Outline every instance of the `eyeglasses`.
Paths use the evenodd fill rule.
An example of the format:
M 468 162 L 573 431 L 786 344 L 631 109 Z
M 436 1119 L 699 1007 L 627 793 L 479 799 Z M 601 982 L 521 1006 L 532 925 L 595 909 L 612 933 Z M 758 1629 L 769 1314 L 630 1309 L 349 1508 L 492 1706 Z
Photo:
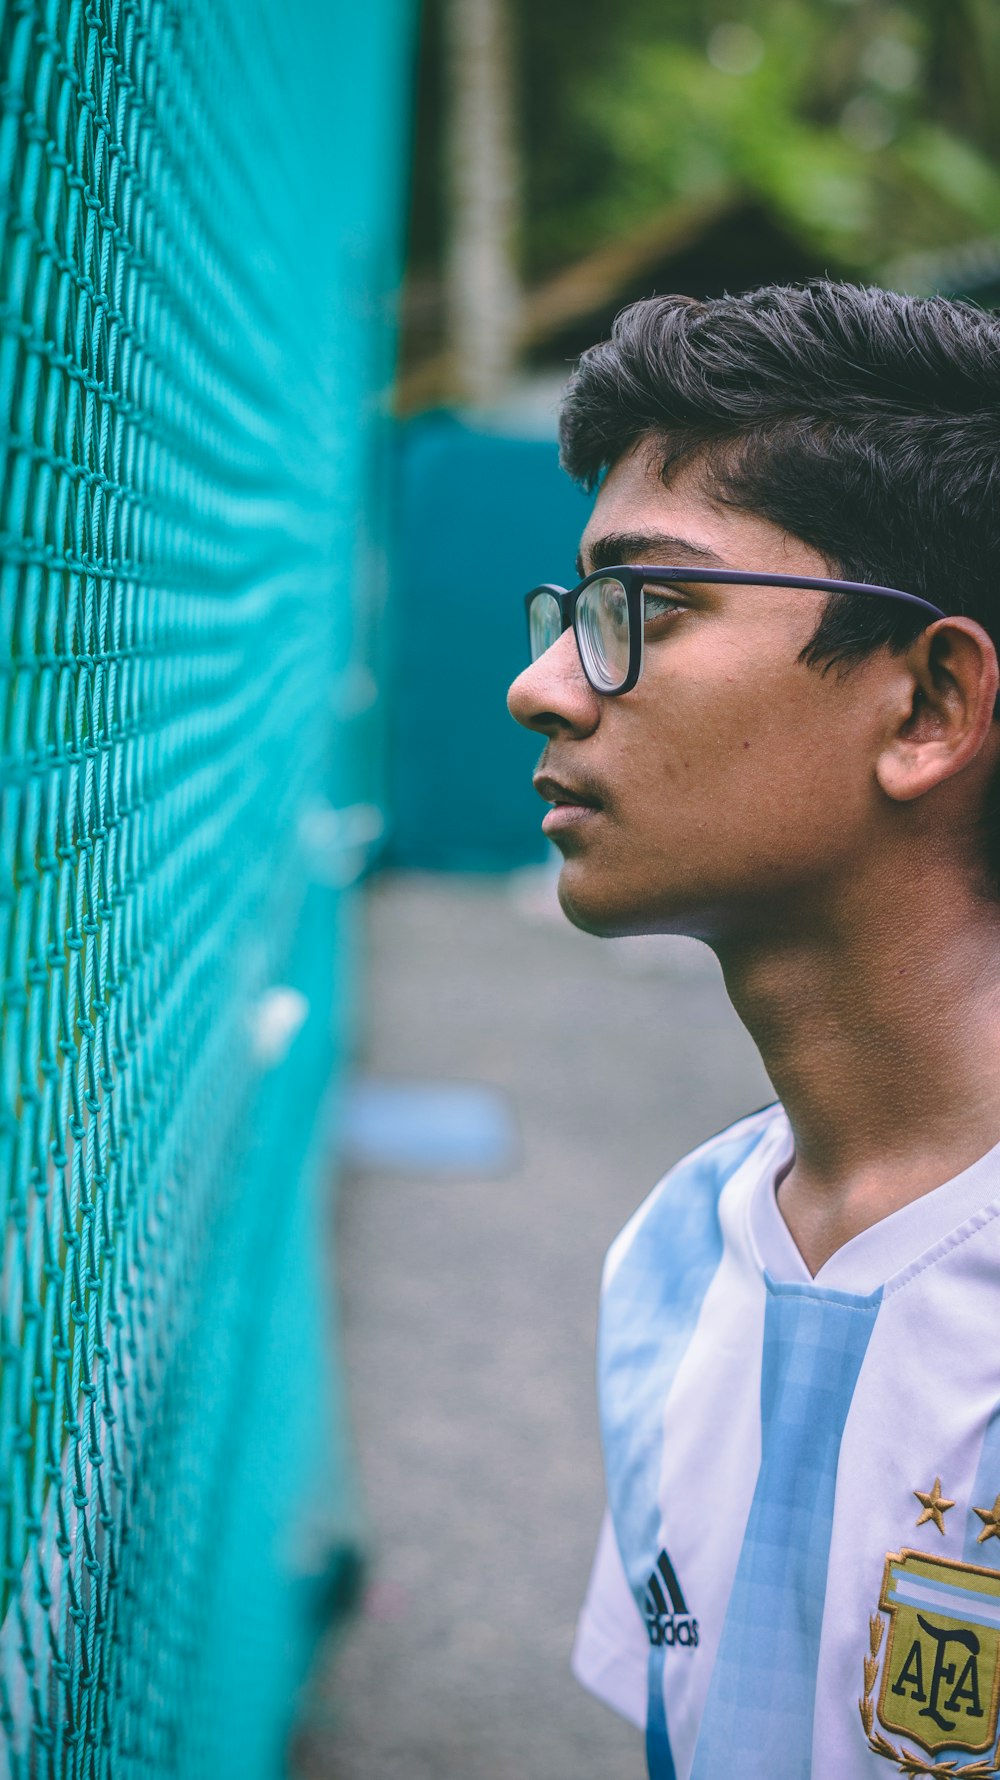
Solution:
M 921 597 L 897 589 L 834 579 L 722 569 L 696 569 L 679 566 L 615 566 L 592 573 L 570 590 L 548 583 L 534 588 L 525 598 L 531 659 L 534 663 L 572 625 L 585 676 L 596 692 L 614 697 L 633 689 L 642 670 L 645 624 L 669 607 L 669 601 L 655 590 L 663 586 L 709 584 L 774 586 L 889 599 L 924 615 L 924 623 L 947 616 L 941 609 Z

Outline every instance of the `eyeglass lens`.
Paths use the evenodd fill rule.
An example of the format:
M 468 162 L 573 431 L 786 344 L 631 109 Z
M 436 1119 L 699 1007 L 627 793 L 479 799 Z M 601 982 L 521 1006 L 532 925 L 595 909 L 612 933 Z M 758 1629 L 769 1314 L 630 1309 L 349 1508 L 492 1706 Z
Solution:
M 535 661 L 559 639 L 562 627 L 561 613 L 558 599 L 550 592 L 542 590 L 535 595 L 530 605 L 529 622 L 531 661 Z
M 630 630 L 626 589 L 615 577 L 602 577 L 589 583 L 580 596 L 576 610 L 576 630 L 584 668 L 592 682 L 599 690 L 615 690 L 627 680 L 630 657 Z

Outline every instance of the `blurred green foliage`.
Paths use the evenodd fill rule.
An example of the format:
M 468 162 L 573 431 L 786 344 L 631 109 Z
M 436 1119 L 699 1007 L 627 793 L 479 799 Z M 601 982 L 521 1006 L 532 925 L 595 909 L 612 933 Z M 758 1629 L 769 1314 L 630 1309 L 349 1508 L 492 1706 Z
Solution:
M 1000 6 L 993 0 L 733 0 L 615 0 L 509 0 L 518 86 L 515 99 L 523 174 L 522 271 L 529 284 L 676 205 L 700 199 L 746 201 L 765 213 L 820 269 L 920 286 L 920 256 L 1000 237 Z M 440 57 L 442 0 L 427 0 L 412 234 L 412 261 L 428 269 L 439 257 L 443 230 L 444 85 Z

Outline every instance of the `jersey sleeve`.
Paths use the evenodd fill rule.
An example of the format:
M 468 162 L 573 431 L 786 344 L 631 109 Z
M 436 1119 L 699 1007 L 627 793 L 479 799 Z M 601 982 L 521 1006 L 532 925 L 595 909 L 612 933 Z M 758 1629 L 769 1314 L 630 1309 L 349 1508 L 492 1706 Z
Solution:
M 607 1705 L 641 1729 L 646 1727 L 649 1643 L 644 1623 L 626 1578 L 609 1513 L 605 1511 L 589 1583 L 578 1623 L 572 1658 L 573 1673 L 584 1687 Z

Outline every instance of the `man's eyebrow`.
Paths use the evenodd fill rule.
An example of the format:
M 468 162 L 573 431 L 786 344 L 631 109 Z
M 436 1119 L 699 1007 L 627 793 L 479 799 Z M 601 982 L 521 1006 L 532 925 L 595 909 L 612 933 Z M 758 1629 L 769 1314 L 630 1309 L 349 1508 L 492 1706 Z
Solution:
M 593 571 L 610 566 L 634 564 L 723 567 L 729 566 L 711 549 L 694 541 L 669 534 L 647 533 L 608 533 L 590 542 L 588 551 Z M 576 569 L 581 578 L 588 572 L 584 567 L 582 554 L 577 554 Z

